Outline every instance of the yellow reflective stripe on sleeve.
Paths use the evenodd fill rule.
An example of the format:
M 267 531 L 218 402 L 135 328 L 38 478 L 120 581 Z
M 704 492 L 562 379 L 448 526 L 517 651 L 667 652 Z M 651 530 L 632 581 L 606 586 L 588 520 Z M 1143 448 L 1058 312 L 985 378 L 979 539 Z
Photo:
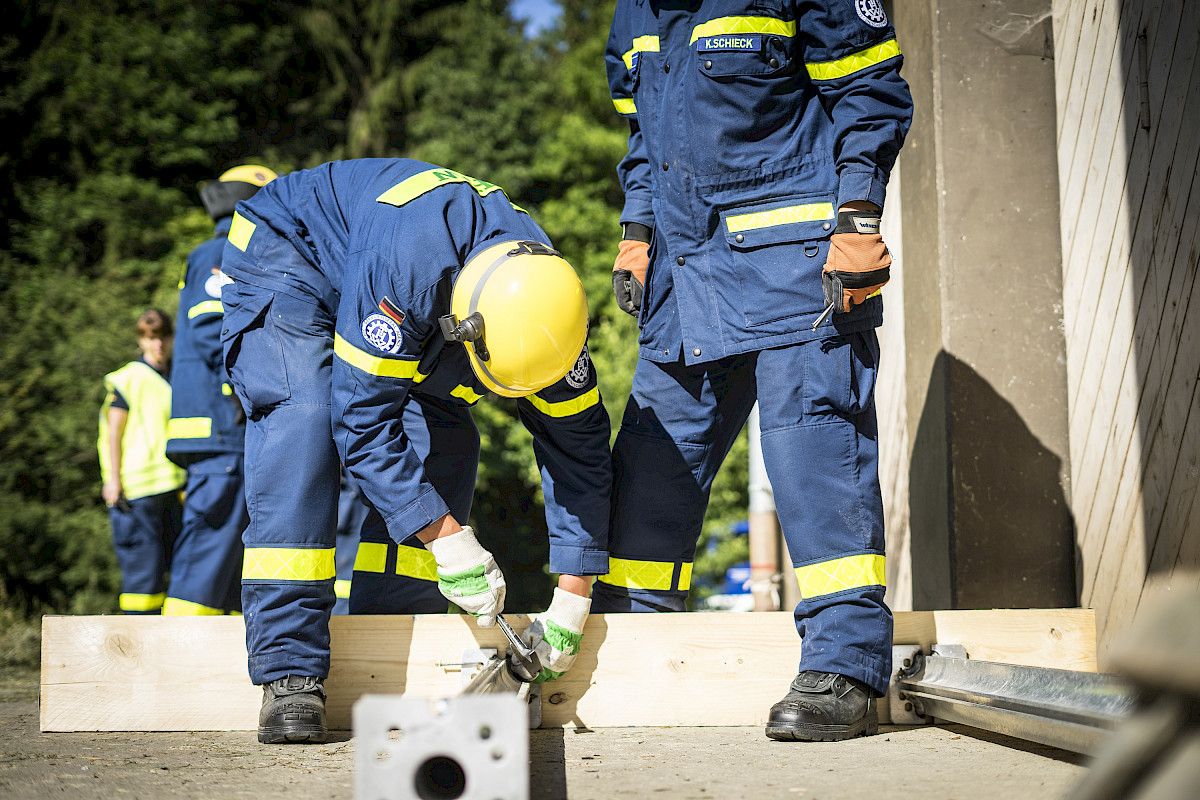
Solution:
M 885 586 L 885 556 L 876 554 L 866 554 L 839 558 L 815 564 L 794 568 L 803 600 L 829 595 L 846 590 L 871 586 Z
M 439 168 L 426 171 L 410 177 L 390 189 L 378 197 L 376 201 L 397 206 L 401 206 L 437 187 L 452 183 L 467 183 L 482 197 L 496 191 L 502 191 L 501 187 L 448 169 Z
M 418 372 L 419 361 L 410 359 L 385 359 L 374 356 L 354 346 L 339 335 L 335 333 L 334 351 L 337 356 L 350 365 L 370 374 L 377 376 L 413 380 L 418 383 L 426 377 Z
M 199 303 L 188 310 L 188 319 L 192 319 L 200 315 L 208 313 L 223 313 L 224 309 L 221 300 L 210 300 Z
M 347 599 L 350 597 L 351 587 L 351 581 L 349 580 L 339 579 L 335 581 L 334 586 L 335 596 L 340 599 Z
M 775 34 L 794 38 L 796 32 L 796 23 L 769 17 L 745 16 L 747 17 L 731 16 L 716 19 L 694 27 L 689 45 L 695 43 L 700 37 L 736 34 Z
M 387 544 L 372 542 L 360 542 L 357 551 L 354 566 L 355 571 L 378 573 L 384 573 L 387 551 Z
M 165 599 L 165 593 L 149 594 L 122 593 L 119 597 L 119 606 L 121 610 L 126 612 L 135 611 L 151 611 L 161 609 Z
M 242 577 L 248 579 L 283 581 L 315 581 L 333 579 L 336 573 L 335 562 L 335 550 L 331 548 L 247 548 L 245 552 Z
M 811 80 L 830 80 L 848 76 L 894 57 L 902 55 L 896 39 L 890 39 L 880 44 L 851 54 L 835 61 L 805 64 Z
M 621 559 L 609 556 L 609 573 L 598 579 L 611 585 L 634 589 L 668 591 L 672 589 L 675 562 L 664 562 Z M 686 562 L 682 564 L 679 589 L 687 589 L 690 585 L 692 565 Z
M 621 114 L 636 114 L 637 112 L 635 101 L 631 99 L 613 98 L 613 103 L 617 112 Z
M 167 434 L 168 439 L 202 439 L 211 436 L 212 422 L 211 418 L 196 417 L 198 418 L 172 418 L 168 419 Z
M 163 616 L 207 616 L 224 615 L 224 610 L 220 608 L 215 608 L 169 596 L 163 604 L 162 611 Z
M 599 403 L 600 399 L 599 388 L 595 387 L 584 394 L 570 400 L 555 402 L 549 402 L 539 397 L 535 394 L 529 395 L 526 399 L 540 412 L 551 417 L 560 418 L 577 414 Z
M 438 581 L 437 566 L 432 553 L 426 550 L 401 544 L 397 546 L 396 574 L 422 580 Z
M 632 41 L 632 48 L 623 54 L 622 58 L 628 70 L 633 70 L 633 58 L 635 54 L 643 52 L 659 52 L 660 48 L 660 41 L 658 36 L 654 35 L 647 35 L 634 38 Z
M 832 219 L 836 218 L 832 203 L 814 203 L 784 207 L 767 211 L 751 213 L 726 217 L 728 232 L 732 233 L 787 224 Z
M 449 393 L 453 396 L 462 399 L 468 403 L 473 404 L 479 401 L 484 395 L 478 393 L 469 387 L 460 384 Z
M 255 224 L 250 222 L 235 211 L 228 236 L 229 242 L 239 249 L 245 252 L 249 242 L 256 228 Z

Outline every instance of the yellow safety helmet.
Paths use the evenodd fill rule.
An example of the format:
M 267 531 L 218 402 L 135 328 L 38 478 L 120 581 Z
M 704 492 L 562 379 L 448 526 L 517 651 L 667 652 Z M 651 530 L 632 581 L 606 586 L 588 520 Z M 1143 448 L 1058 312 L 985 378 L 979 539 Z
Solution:
M 200 191 L 201 199 L 209 215 L 215 220 L 232 215 L 238 202 L 250 198 L 263 186 L 278 177 L 276 173 L 268 168 L 260 165 L 249 164 L 227 169 L 217 180 L 202 187 Z
M 536 241 L 505 241 L 487 247 L 469 260 L 453 285 L 450 314 L 438 320 L 447 340 L 464 344 L 472 370 L 488 389 L 504 397 L 523 397 L 551 385 L 565 376 L 577 362 L 587 338 L 588 310 L 584 289 L 575 271 L 558 251 Z

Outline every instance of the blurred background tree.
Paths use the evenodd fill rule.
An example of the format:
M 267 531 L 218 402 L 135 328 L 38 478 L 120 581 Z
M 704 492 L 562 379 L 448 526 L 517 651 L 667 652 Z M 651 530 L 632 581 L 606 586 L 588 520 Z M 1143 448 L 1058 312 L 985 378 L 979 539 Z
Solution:
M 610 275 L 622 198 L 614 167 L 624 151 L 627 126 L 611 109 L 602 54 L 615 1 L 561 0 L 555 21 L 529 33 L 514 19 L 510 0 L 318 0 L 308 3 L 62 0 L 0 4 L 7 23 L 0 37 L 0 122 L 6 131 L 0 155 L 0 303 L 5 325 L 0 352 L 0 660 L 15 658 L 6 642 L 29 640 L 17 623 L 44 613 L 115 613 L 118 579 L 100 484 L 95 440 L 102 376 L 134 356 L 133 322 L 144 307 L 157 306 L 174 314 L 177 284 L 187 253 L 212 233 L 196 189 L 228 167 L 252 158 L 284 172 L 341 157 L 403 156 L 429 160 L 501 185 L 516 203 L 530 211 L 581 274 L 591 306 L 590 346 L 615 432 L 630 386 L 637 349 L 637 325 L 612 302 Z M 549 599 L 551 581 L 545 569 L 547 542 L 536 463 L 512 403 L 493 398 L 474 407 L 484 447 L 473 518 L 510 576 L 511 610 L 538 611 Z M 744 539 L 733 540 L 730 525 L 746 515 L 744 434 L 714 489 L 696 572 L 699 586 L 718 585 L 727 565 L 744 558 Z

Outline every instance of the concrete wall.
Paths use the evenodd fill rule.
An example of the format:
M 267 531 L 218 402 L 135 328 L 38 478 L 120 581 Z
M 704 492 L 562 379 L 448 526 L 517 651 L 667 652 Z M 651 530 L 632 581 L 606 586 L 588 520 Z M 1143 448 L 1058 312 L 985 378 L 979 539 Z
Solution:
M 914 125 L 902 155 L 903 289 L 907 419 L 913 604 L 915 608 L 1068 606 L 1076 604 L 1072 520 L 1066 500 L 1069 490 L 1057 174 L 1050 0 L 930 1 L 895 4 L 893 15 L 916 105 Z
M 1200 402 L 1196 381 L 1200 368 L 1200 299 L 1196 280 L 1200 251 L 1200 188 L 1197 184 L 1200 106 L 1200 3 L 1177 0 L 1054 0 L 1058 151 L 1073 508 L 1078 527 L 1079 583 L 1082 604 L 1096 608 L 1103 669 L 1110 646 L 1135 619 L 1148 597 L 1160 591 L 1200 585 Z

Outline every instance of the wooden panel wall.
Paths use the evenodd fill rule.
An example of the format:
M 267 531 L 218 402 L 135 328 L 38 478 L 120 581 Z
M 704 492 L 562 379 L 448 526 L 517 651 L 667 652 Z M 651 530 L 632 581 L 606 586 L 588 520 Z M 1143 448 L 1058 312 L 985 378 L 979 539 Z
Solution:
M 1200 585 L 1200 398 L 1197 394 L 1200 353 L 1200 292 L 1196 279 L 1200 250 L 1200 185 L 1197 181 L 1197 157 L 1200 152 L 1200 3 L 1173 0 L 1053 0 L 1064 284 L 1064 322 L 1067 343 L 1072 500 L 1077 529 L 1081 604 L 1096 608 L 1102 669 L 1113 642 L 1135 621 L 1146 597 L 1165 589 Z

